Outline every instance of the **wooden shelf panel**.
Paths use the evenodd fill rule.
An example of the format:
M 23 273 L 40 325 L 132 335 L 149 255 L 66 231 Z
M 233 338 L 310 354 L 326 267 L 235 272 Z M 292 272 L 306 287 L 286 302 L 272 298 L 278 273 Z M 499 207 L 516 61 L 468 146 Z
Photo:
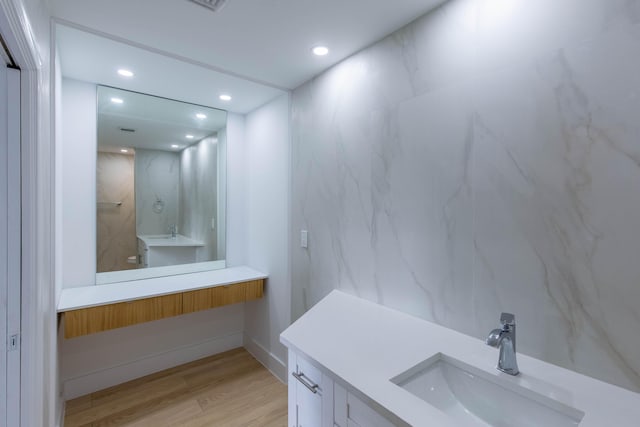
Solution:
M 246 288 L 246 301 L 262 298 L 264 294 L 264 279 L 256 280 L 245 282 Z
M 127 302 L 111 304 L 64 312 L 65 332 L 65 338 L 71 338 L 128 326 L 136 324 L 189 313 L 238 303 L 263 297 L 264 289 L 264 278 L 230 285 L 212 287 L 194 291 L 182 292 L 158 297 L 146 298 Z
M 205 289 L 183 293 L 183 313 L 187 313 L 214 308 L 227 305 L 238 303 L 245 301 L 245 282 L 231 285 Z
M 182 314 L 182 293 L 144 299 L 129 302 L 119 303 L 71 311 L 64 313 L 65 319 L 65 338 L 70 338 L 127 326 Z

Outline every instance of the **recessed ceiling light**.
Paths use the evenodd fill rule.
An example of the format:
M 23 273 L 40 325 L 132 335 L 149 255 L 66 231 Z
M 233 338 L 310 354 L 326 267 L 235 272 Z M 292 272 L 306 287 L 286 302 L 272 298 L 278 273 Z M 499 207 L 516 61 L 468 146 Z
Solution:
M 196 116 L 199 119 L 204 119 L 208 117 L 205 114 L 201 113 L 197 113 Z
M 121 149 L 120 152 L 124 153 L 128 153 L 128 150 L 126 149 Z
M 135 74 L 131 71 L 126 69 L 118 69 L 117 72 L 120 75 L 124 77 L 133 77 L 134 75 Z
M 219 97 L 220 100 L 225 101 L 229 101 L 233 98 L 230 95 L 226 94 L 221 94 Z
M 194 135 L 187 134 L 186 136 L 185 134 L 185 138 L 189 139 L 193 139 L 194 137 Z
M 173 144 L 172 143 L 171 148 L 179 148 L 179 145 L 175 144 Z
M 313 53 L 318 56 L 324 56 L 328 54 L 329 53 L 329 49 L 327 47 L 323 46 L 317 46 L 312 49 L 312 51 Z
M 112 97 L 111 100 L 112 103 L 119 104 L 123 104 L 123 99 L 114 97 Z

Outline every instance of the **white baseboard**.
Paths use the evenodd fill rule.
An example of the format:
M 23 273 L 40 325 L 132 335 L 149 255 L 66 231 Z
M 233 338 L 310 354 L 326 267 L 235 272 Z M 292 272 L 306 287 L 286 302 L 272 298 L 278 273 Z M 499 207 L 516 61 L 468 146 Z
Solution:
M 192 345 L 180 347 L 165 352 L 149 355 L 142 358 L 75 377 L 63 381 L 64 399 L 68 400 L 116 385 L 163 370 L 200 359 L 205 357 L 243 346 L 243 336 L 242 331 L 225 336 L 218 337 Z
M 253 338 L 249 336 L 245 333 L 243 336 L 243 340 L 244 348 L 250 353 L 274 375 L 283 383 L 287 385 L 287 364 L 278 358 Z

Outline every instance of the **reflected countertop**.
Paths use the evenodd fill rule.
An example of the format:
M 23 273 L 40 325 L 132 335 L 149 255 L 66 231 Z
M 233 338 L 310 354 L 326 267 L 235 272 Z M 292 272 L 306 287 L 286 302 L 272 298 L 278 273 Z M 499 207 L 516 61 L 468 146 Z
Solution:
M 144 242 L 147 247 L 195 247 L 204 246 L 204 243 L 200 241 L 194 240 L 178 233 L 175 238 L 168 234 L 164 234 L 162 235 L 138 235 L 137 237 Z

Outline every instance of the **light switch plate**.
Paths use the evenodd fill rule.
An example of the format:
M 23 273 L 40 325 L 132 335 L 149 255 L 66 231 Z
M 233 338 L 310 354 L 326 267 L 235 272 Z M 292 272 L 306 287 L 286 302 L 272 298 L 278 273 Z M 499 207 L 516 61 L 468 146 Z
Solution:
M 308 234 L 307 230 L 301 230 L 300 235 L 300 246 L 303 248 L 307 248 L 308 246 Z

